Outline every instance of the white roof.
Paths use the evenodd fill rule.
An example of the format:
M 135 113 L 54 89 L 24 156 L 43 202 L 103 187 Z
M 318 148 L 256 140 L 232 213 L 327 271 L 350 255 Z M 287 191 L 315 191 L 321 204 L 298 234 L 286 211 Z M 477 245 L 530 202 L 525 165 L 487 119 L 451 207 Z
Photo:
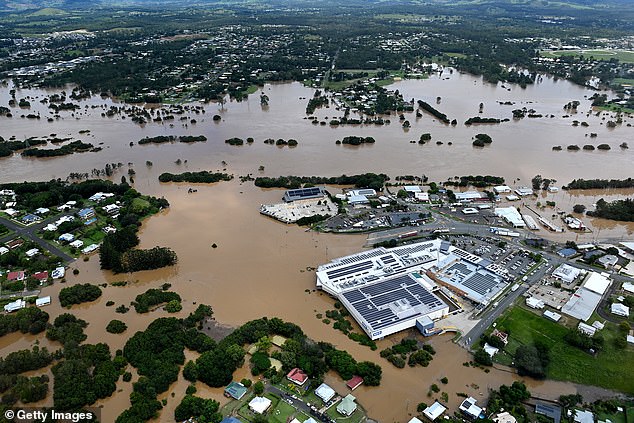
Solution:
M 64 277 L 65 275 L 65 268 L 63 267 L 56 267 L 52 272 L 51 277 L 54 279 L 60 279 Z
M 10 250 L 8 248 L 1 246 L 0 247 L 0 254 L 4 254 L 9 252 Z
M 610 279 L 597 272 L 592 272 L 585 282 L 583 286 L 587 289 L 598 294 L 602 295 L 606 291 L 610 284 Z
M 325 402 L 327 402 L 334 397 L 335 393 L 335 391 L 328 385 L 324 383 L 323 383 L 316 389 L 315 390 L 315 394 Z
M 584 334 L 589 335 L 587 336 L 592 336 L 596 333 L 597 329 L 593 326 L 580 322 L 578 326 L 578 330 Z
M 65 234 L 60 235 L 58 239 L 62 241 L 72 241 L 76 238 L 75 237 L 73 234 L 67 233 L 63 233 Z
M 628 343 L 630 343 L 634 344 L 634 336 L 629 335 L 628 334 L 626 338 Z
M 421 420 L 415 417 L 412 417 L 412 419 L 410 419 L 408 423 L 424 423 Z
M 82 250 L 82 253 L 87 254 L 98 249 L 99 247 L 100 246 L 96 244 L 92 244 L 86 247 Z
M 619 244 L 626 248 L 632 250 L 634 250 L 634 242 L 629 241 L 627 242 L 622 242 Z
M 501 412 L 503 413 L 498 413 L 494 418 L 493 416 L 492 420 L 497 423 L 516 423 L 517 421 L 515 417 L 509 413 L 507 412 Z
M 5 313 L 6 312 L 12 312 L 26 307 L 26 303 L 23 299 L 19 299 L 17 300 L 9 303 L 4 306 Z
M 39 253 L 39 249 L 35 248 L 29 250 L 25 253 L 27 257 L 32 257 L 38 254 Z
M 514 226 L 517 227 L 524 227 L 525 223 L 517 209 L 514 207 L 504 207 L 502 208 L 495 208 L 494 211 L 495 215 L 504 219 Z
M 455 192 L 454 194 L 457 200 L 461 200 L 476 199 L 482 198 L 482 193 L 481 193 L 477 191 L 468 191 L 464 192 Z
M 446 407 L 445 407 L 437 401 L 435 401 L 432 405 L 426 408 L 423 412 L 424 415 L 432 421 L 441 416 L 447 409 Z
M 549 310 L 547 310 L 544 312 L 544 316 L 556 322 L 560 320 L 561 319 L 561 315 L 557 313 L 553 312 Z
M 594 416 L 592 412 L 584 410 L 575 410 L 574 421 L 578 423 L 594 423 Z
M 50 296 L 46 296 L 46 297 L 37 298 L 36 301 L 36 306 L 42 306 L 47 305 L 51 303 L 51 298 Z
M 429 201 L 429 194 L 426 192 L 416 192 L 415 194 L 415 198 L 420 201 Z
M 84 242 L 80 240 L 76 240 L 70 243 L 70 244 L 72 247 L 79 248 L 83 246 Z
M 481 408 L 476 405 L 477 400 L 472 397 L 469 397 L 463 401 L 459 407 L 460 410 L 473 417 L 477 417 L 481 414 L 482 410 Z
M 541 300 L 535 297 L 530 297 L 526 299 L 526 303 L 529 307 L 533 308 L 540 309 L 544 307 L 544 302 Z
M 510 192 L 511 190 L 511 188 L 509 186 L 505 185 L 499 185 L 501 186 L 497 186 L 493 187 L 493 190 L 497 193 Z
M 562 264 L 553 272 L 552 276 L 559 278 L 563 281 L 567 283 L 571 283 L 582 271 L 581 269 L 571 266 L 567 264 Z
M 613 303 L 611 306 L 611 312 L 614 314 L 627 317 L 629 316 L 629 307 L 626 306 L 620 303 Z
M 623 282 L 622 289 L 624 290 L 631 293 L 634 293 L 634 284 L 633 284 L 629 282 L 625 282 L 624 284 Z
M 271 404 L 271 400 L 265 397 L 261 397 L 257 396 L 251 400 L 248 405 L 250 409 L 254 411 L 256 413 L 261 414 L 265 412 L 270 406 Z
M 420 186 L 404 186 L 403 189 L 408 192 L 417 193 L 422 191 Z
M 483 346 L 484 351 L 492 357 L 498 352 L 499 352 L 499 349 L 490 345 L 487 343 L 485 343 L 484 348 Z
M 563 313 L 572 317 L 585 321 L 589 319 L 601 300 L 601 295 L 582 287 L 577 290 L 570 298 L 566 304 L 562 308 Z
M 368 198 L 364 195 L 350 195 L 348 201 L 351 203 L 365 203 L 369 202 Z

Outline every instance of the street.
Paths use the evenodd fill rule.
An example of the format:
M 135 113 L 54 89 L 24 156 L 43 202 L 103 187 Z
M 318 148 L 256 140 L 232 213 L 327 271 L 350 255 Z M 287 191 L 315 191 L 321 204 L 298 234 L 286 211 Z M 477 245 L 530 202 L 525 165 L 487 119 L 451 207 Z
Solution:
M 49 223 L 58 219 L 60 216 L 53 216 L 28 226 L 22 226 L 6 218 L 0 217 L 0 224 L 5 226 L 14 233 L 0 237 L 0 244 L 3 244 L 8 241 L 17 237 L 23 237 L 39 245 L 43 249 L 48 251 L 61 259 L 67 263 L 69 263 L 75 260 L 73 257 L 67 254 L 57 247 L 36 235 L 38 231 Z

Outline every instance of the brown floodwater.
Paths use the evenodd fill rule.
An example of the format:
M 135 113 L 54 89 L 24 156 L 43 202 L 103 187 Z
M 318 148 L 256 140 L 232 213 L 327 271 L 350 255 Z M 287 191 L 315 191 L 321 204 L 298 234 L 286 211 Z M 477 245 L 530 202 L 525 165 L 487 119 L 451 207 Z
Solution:
M 138 191 L 168 198 L 172 207 L 145 222 L 140 233 L 141 247 L 170 246 L 180 259 L 176 267 L 133 274 L 114 275 L 99 270 L 98 255 L 71 265 L 81 271 L 77 277 L 69 273 L 68 283 L 130 281 L 126 287 L 105 287 L 103 296 L 95 302 L 73 307 L 71 312 L 90 323 L 86 331 L 90 343 L 107 342 L 112 351 L 122 348 L 127 338 L 166 312 L 116 314 L 116 306 L 130 303 L 140 292 L 168 283 L 183 297 L 183 310 L 176 316 L 185 316 L 201 303 L 212 305 L 218 322 L 234 326 L 262 316 L 277 316 L 300 325 L 311 338 L 331 342 L 359 359 L 381 363 L 384 375 L 381 388 L 360 387 L 355 394 L 371 416 L 382 422 L 407 421 L 419 402 L 431 402 L 427 395 L 430 385 L 446 375 L 450 384 L 441 388 L 448 393 L 452 407 L 458 403 L 457 391 L 484 398 L 487 390 L 517 379 L 509 370 L 494 369 L 489 373 L 461 366 L 470 356 L 445 336 L 430 340 L 439 353 L 429 367 L 398 370 L 372 351 L 353 342 L 315 317 L 333 307 L 333 300 L 323 293 L 314 291 L 315 275 L 309 268 L 362 249 L 366 236 L 319 234 L 288 226 L 258 214 L 259 205 L 281 201 L 282 190 L 261 190 L 249 182 L 242 184 L 237 180 L 199 187 L 197 194 L 186 193 L 191 184 L 158 184 L 159 173 L 223 169 L 236 175 L 263 174 L 336 175 L 370 171 L 384 172 L 390 175 L 424 174 L 437 181 L 456 175 L 485 174 L 504 176 L 508 183 L 528 184 L 535 173 L 558 180 L 557 186 L 579 177 L 631 177 L 632 153 L 617 146 L 631 137 L 632 129 L 625 125 L 609 130 L 600 116 L 585 117 L 591 92 L 564 81 L 545 80 L 524 90 L 510 85 L 511 91 L 483 83 L 480 77 L 447 73 L 422 81 L 402 81 L 393 85 L 407 97 L 423 98 L 434 105 L 436 96 L 442 97 L 438 108 L 460 122 L 477 114 L 479 102 L 485 102 L 484 117 L 510 117 L 511 109 L 525 106 L 555 118 L 532 119 L 477 127 L 446 127 L 426 115 L 417 120 L 413 114 L 407 115 L 413 127 L 405 133 L 394 116 L 392 125 L 347 127 L 315 126 L 303 118 L 306 100 L 314 92 L 297 83 L 264 86 L 271 104 L 263 111 L 256 94 L 244 102 L 229 102 L 225 106 L 205 105 L 205 115 L 188 114 L 199 122 L 186 128 L 176 119 L 174 125 L 150 123 L 142 127 L 119 117 L 101 118 L 102 109 L 85 109 L 51 123 L 20 118 L 17 108 L 12 119 L 0 118 L 0 135 L 7 139 L 14 134 L 18 139 L 55 133 L 59 137 L 69 136 L 103 146 L 103 151 L 50 159 L 23 159 L 18 155 L 0 160 L 0 182 L 65 178 L 69 172 L 89 172 L 108 163 L 133 163 Z M 634 191 L 580 192 L 549 194 L 560 207 L 569 209 L 576 203 L 590 205 L 600 198 L 624 198 Z M 52 350 L 60 347 L 40 336 L 13 334 L 0 338 L 0 351 L 3 355 L 38 343 Z M 130 383 L 118 382 L 118 393 L 100 402 L 104 421 L 112 421 L 129 403 Z M 207 135 L 207 143 L 150 145 L 129 147 L 129 143 L 150 135 Z M 606 141 L 613 149 L 607 152 L 552 152 L 551 146 L 590 143 L 584 133 L 598 132 L 595 144 Z M 577 389 L 572 383 L 528 381 L 531 391 L 543 397 L 554 398 Z M 181 377 L 165 395 L 168 403 L 159 420 L 169 421 L 188 384 Z M 632 226 L 592 219 L 602 237 L 619 238 L 632 234 Z M 377 144 L 353 148 L 337 147 L 333 141 L 347 135 L 375 136 Z M 590 128 L 571 127 L 572 118 L 563 118 L 563 105 L 572 100 L 582 101 L 576 119 L 589 121 Z M 40 90 L 23 90 L 16 97 L 34 96 L 32 111 L 46 117 L 48 109 L 39 102 L 47 92 Z M 63 283 L 45 288 L 42 295 L 51 295 L 54 303 L 46 308 L 52 319 L 67 310 L 61 308 L 56 297 Z M 478 132 L 490 133 L 495 143 L 483 149 L 472 148 L 470 138 Z M 297 148 L 269 146 L 261 142 L 266 138 L 298 138 Z M 111 318 L 125 321 L 129 329 L 121 336 L 104 331 Z M 445 145 L 421 145 L 408 143 L 428 131 Z M 197 384 L 199 395 L 224 401 L 222 391 Z M 228 146 L 225 138 L 254 136 L 254 145 Z M 108 99 L 91 98 L 80 105 L 117 104 Z M 341 380 L 330 374 L 327 379 L 341 393 L 346 393 Z M 322 118 L 342 115 L 331 107 L 315 113 Z M 9 87 L 0 89 L 0 104 L 7 104 Z M 379 351 L 400 338 L 392 337 L 379 343 Z M 248 368 L 236 371 L 236 380 L 248 376 Z M 214 112 L 223 115 L 222 123 L 211 122 Z M 516 101 L 514 106 L 500 106 L 496 101 Z M 127 174 L 126 164 L 112 179 Z M 106 307 L 107 300 L 115 301 L 115 306 Z M 90 129 L 90 134 L 78 134 L 82 129 Z M 174 164 L 179 158 L 188 163 Z
M 517 379 L 511 371 L 494 369 L 488 374 L 478 369 L 462 367 L 462 363 L 469 360 L 468 353 L 453 343 L 449 335 L 430 339 L 438 353 L 429 367 L 397 369 L 378 356 L 378 352 L 356 344 L 339 332 L 323 324 L 315 315 L 333 307 L 333 300 L 321 292 L 314 292 L 314 272 L 305 270 L 333 258 L 358 251 L 366 240 L 364 236 L 339 236 L 306 232 L 301 228 L 281 224 L 257 213 L 259 204 L 278 201 L 282 190 L 261 190 L 235 181 L 211 186 L 198 186 L 198 194 L 187 194 L 188 185 L 166 185 L 159 189 L 173 203 L 169 211 L 145 221 L 141 233 L 142 247 L 167 244 L 177 252 L 180 262 L 173 268 L 131 274 L 115 275 L 98 270 L 98 256 L 72 264 L 81 271 L 78 276 L 69 275 L 66 285 L 80 282 L 103 283 L 124 280 L 130 281 L 126 287 L 107 286 L 100 300 L 71 308 L 72 313 L 90 322 L 86 331 L 89 343 L 106 342 L 114 351 L 123 347 L 125 340 L 135 332 L 144 329 L 154 318 L 169 315 L 161 310 L 139 315 L 133 309 L 125 314 L 117 314 L 114 309 L 121 304 L 129 304 L 137 294 L 167 282 L 183 297 L 183 310 L 176 316 L 185 316 L 201 303 L 213 305 L 216 321 L 235 326 L 262 316 L 276 316 L 299 324 L 311 338 L 330 342 L 350 352 L 358 360 L 369 360 L 382 364 L 384 375 L 381 388 L 360 387 L 355 394 L 370 416 L 382 422 L 407 421 L 419 402 L 429 402 L 427 395 L 430 385 L 448 376 L 449 384 L 441 388 L 449 394 L 450 406 L 456 406 L 460 399 L 455 393 L 462 392 L 484 399 L 488 390 Z M 120 381 L 115 395 L 96 404 L 102 407 L 104 421 L 112 421 L 129 403 L 131 384 Z M 3 354 L 30 346 L 37 340 L 51 349 L 59 347 L 42 337 L 13 334 L 0 339 L 0 350 Z M 542 397 L 555 398 L 562 393 L 576 391 L 574 384 L 551 381 L 539 382 L 527 380 L 531 390 Z M 168 399 L 160 420 L 169 421 L 188 384 L 181 376 L 168 392 L 159 397 Z M 106 323 L 115 318 L 125 321 L 129 329 L 121 335 L 105 333 Z M 211 389 L 198 382 L 199 395 L 224 402 L 221 389 Z M 344 383 L 335 375 L 328 375 L 327 379 L 340 393 L 345 393 Z M 55 300 L 46 310 L 52 318 L 66 311 Z M 43 294 L 55 298 L 64 284 L 59 283 L 44 289 Z M 397 336 L 379 342 L 379 350 L 399 341 Z M 246 367 L 235 373 L 236 380 L 250 376 Z M 115 306 L 105 307 L 107 300 L 115 301 Z M 197 354 L 188 352 L 187 359 L 194 359 Z

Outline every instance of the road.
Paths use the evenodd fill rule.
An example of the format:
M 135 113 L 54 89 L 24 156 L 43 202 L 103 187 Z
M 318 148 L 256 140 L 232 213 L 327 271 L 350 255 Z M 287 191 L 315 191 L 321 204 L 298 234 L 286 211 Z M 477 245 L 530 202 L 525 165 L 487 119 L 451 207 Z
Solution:
M 69 263 L 75 260 L 73 257 L 67 254 L 57 247 L 49 243 L 36 235 L 36 233 L 49 223 L 57 220 L 60 216 L 54 216 L 28 226 L 22 226 L 6 218 L 0 217 L 0 223 L 10 229 L 13 233 L 0 238 L 0 244 L 2 244 L 17 237 L 23 237 L 35 243 L 45 250 L 60 258 L 67 263 Z
M 289 402 L 286 400 L 290 400 L 291 404 L 295 409 L 304 413 L 310 416 L 312 412 L 309 406 L 300 399 L 296 399 L 292 398 L 289 394 L 282 390 L 274 386 L 267 382 L 265 386 L 266 391 L 273 393 L 280 397 L 284 401 Z
M 506 294 L 497 301 L 497 306 L 485 310 L 480 320 L 468 333 L 464 335 L 458 343 L 462 346 L 469 349 L 495 321 L 509 307 L 532 286 L 539 283 L 549 270 L 555 269 L 563 263 L 567 263 L 579 268 L 589 271 L 599 271 L 601 270 L 583 263 L 573 262 L 548 251 L 532 249 L 521 242 L 530 234 L 523 230 L 524 237 L 512 238 L 499 236 L 490 232 L 488 225 L 476 224 L 453 219 L 431 208 L 422 208 L 418 206 L 421 210 L 428 210 L 432 212 L 435 219 L 432 223 L 416 227 L 405 227 L 395 228 L 369 234 L 367 244 L 372 245 L 379 242 L 397 238 L 399 234 L 409 232 L 416 228 L 421 236 L 427 235 L 437 229 L 449 229 L 450 233 L 459 234 L 464 233 L 472 235 L 495 238 L 502 240 L 519 249 L 530 250 L 541 254 L 544 259 L 542 266 L 536 269 L 515 292 L 508 290 Z M 604 312 L 608 299 L 620 284 L 625 281 L 634 282 L 632 278 L 618 274 L 612 274 L 613 283 L 610 288 L 604 295 L 602 301 L 596 309 L 601 317 L 607 320 L 618 323 L 620 320 Z M 411 208 L 412 204 L 407 203 Z

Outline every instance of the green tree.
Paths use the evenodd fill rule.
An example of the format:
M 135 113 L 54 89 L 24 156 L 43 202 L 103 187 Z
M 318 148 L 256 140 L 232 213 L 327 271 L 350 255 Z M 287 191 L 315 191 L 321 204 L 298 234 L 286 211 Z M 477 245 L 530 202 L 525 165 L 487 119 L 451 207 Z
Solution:
M 261 395 L 264 391 L 264 385 L 260 380 L 253 385 L 253 390 L 256 395 Z

